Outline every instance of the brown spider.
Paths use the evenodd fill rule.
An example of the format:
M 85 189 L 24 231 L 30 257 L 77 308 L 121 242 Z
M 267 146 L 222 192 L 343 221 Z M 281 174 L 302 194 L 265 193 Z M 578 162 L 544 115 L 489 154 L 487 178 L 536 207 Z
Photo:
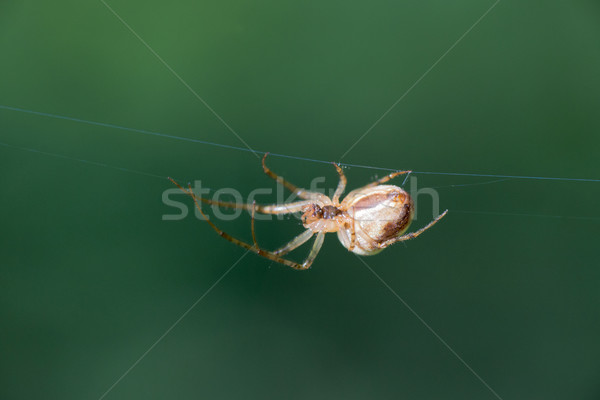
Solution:
M 242 204 L 209 200 L 196 196 L 190 187 L 186 189 L 170 178 L 173 183 L 193 199 L 196 207 L 209 225 L 221 236 L 229 241 L 261 256 L 299 270 L 309 269 L 323 245 L 325 233 L 336 232 L 342 245 L 350 251 L 360 255 L 373 255 L 394 243 L 415 238 L 428 229 L 446 215 L 447 210 L 418 231 L 403 235 L 412 221 L 414 209 L 414 204 L 408 193 L 398 186 L 382 184 L 397 176 L 412 172 L 404 171 L 395 172 L 349 193 L 340 204 L 339 198 L 345 189 L 347 180 L 339 165 L 332 163 L 341 178 L 332 198 L 320 193 L 299 188 L 272 172 L 265 164 L 267 152 L 261 160 L 264 172 L 303 200 L 286 204 L 266 205 Z M 261 249 L 256 240 L 254 225 L 254 212 L 269 214 L 288 214 L 303 211 L 302 220 L 305 231 L 277 250 L 269 251 Z M 253 245 L 235 238 L 218 228 L 201 209 L 198 201 L 223 207 L 246 209 L 252 213 L 251 226 Z M 315 233 L 317 235 L 309 255 L 302 264 L 281 257 L 307 242 Z

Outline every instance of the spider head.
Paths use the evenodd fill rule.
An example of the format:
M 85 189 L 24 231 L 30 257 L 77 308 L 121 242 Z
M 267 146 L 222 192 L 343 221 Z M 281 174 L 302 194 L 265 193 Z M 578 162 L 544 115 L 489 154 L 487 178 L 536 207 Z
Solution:
M 338 218 L 342 218 L 343 212 L 333 205 L 328 205 L 322 206 L 313 202 L 306 208 L 302 217 L 302 221 L 304 226 L 316 232 L 322 231 L 325 232 L 334 232 L 339 229 Z
M 323 208 L 314 203 L 307 206 L 302 216 L 302 221 L 305 226 L 309 225 L 323 218 Z

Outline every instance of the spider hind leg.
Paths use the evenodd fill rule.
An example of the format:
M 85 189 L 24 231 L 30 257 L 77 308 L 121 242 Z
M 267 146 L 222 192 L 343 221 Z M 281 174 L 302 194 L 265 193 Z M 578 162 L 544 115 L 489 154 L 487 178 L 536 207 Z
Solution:
M 449 212 L 446 209 L 443 213 L 438 216 L 428 224 L 424 227 L 414 232 L 409 233 L 389 240 L 385 242 L 381 243 L 380 248 L 384 248 L 394 243 L 408 240 L 416 238 L 424 232 L 429 229 L 445 216 Z
M 386 176 L 368 184 L 363 187 L 363 189 L 377 186 L 387 182 L 392 179 L 393 179 L 398 176 L 403 175 L 409 175 L 413 172 L 409 170 L 405 171 L 399 171 L 391 173 Z

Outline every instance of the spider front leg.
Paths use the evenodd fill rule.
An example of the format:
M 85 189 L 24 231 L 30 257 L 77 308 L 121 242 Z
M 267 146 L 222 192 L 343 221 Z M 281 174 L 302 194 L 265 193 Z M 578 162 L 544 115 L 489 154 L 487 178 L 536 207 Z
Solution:
M 204 203 L 221 207 L 248 210 L 246 211 L 253 212 L 254 211 L 265 214 L 288 214 L 303 211 L 304 207 L 313 203 L 312 201 L 306 200 L 283 204 L 265 205 L 261 205 L 241 203 L 218 201 L 208 199 L 198 196 L 194 197 Z M 190 194 L 182 186 L 173 179 L 169 177 L 169 180 L 187 194 Z
M 251 216 L 251 232 L 254 245 L 258 250 L 259 248 L 255 233 L 255 202 L 253 202 L 253 204 Z
M 277 255 L 284 255 L 290 252 L 299 247 L 305 243 L 314 235 L 314 231 L 307 229 L 302 233 L 280 248 L 272 252 Z
M 335 163 L 333 163 L 334 167 L 335 167 L 340 179 L 337 187 L 335 192 L 334 193 L 332 200 L 334 204 L 339 204 L 339 199 L 341 195 L 344 191 L 347 183 L 347 179 L 344 174 L 343 171 L 339 165 Z
M 304 270 L 310 267 L 322 245 L 324 234 L 321 232 L 314 244 L 312 249 L 308 257 L 302 264 L 289 260 L 283 258 L 278 255 L 260 248 L 257 243 L 254 231 L 254 224 L 252 221 L 252 233 L 254 245 L 251 245 L 228 234 L 216 226 L 203 211 L 197 197 L 193 192 L 191 186 L 191 184 L 187 190 L 172 179 L 169 178 L 177 187 L 192 198 L 197 209 L 212 229 L 220 236 L 236 245 L 237 245 L 260 256 L 285 265 L 297 270 Z M 252 211 L 256 208 L 252 207 Z
M 209 220 L 207 215 L 202 210 L 199 203 L 190 186 L 189 191 L 182 188 L 187 194 L 191 196 L 197 209 L 214 231 L 227 240 L 260 256 L 280 263 L 299 270 L 309 268 L 304 265 L 280 257 L 270 252 L 261 249 L 256 245 L 251 245 L 228 234 L 217 227 L 213 222 Z M 256 239 L 254 235 L 253 238 L 256 244 Z
M 321 248 L 324 241 L 325 233 L 325 232 L 320 231 L 322 232 L 318 232 L 317 236 L 309 254 L 305 261 L 304 261 L 302 265 L 303 269 L 307 269 L 311 266 L 318 254 Z
M 282 185 L 286 188 L 291 192 L 303 199 L 312 200 L 319 200 L 327 204 L 328 200 L 327 196 L 320 193 L 309 191 L 305 189 L 300 188 L 287 181 L 282 177 L 274 173 L 267 167 L 265 162 L 266 158 L 269 153 L 265 153 L 262 160 L 262 164 L 264 172 L 278 183 Z

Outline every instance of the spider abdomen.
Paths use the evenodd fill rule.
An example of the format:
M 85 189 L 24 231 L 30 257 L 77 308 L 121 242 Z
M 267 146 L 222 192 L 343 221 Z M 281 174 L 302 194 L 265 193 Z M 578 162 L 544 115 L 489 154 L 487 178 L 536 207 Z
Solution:
M 414 210 L 413 202 L 409 194 L 399 187 L 391 185 L 381 185 L 356 192 L 351 192 L 341 206 L 346 209 L 349 215 L 354 218 L 354 228 L 356 233 L 355 246 L 351 250 L 351 229 L 339 229 L 338 236 L 342 244 L 351 251 L 361 255 L 370 255 L 378 253 L 390 244 L 393 239 L 403 234 L 407 229 L 412 221 Z

